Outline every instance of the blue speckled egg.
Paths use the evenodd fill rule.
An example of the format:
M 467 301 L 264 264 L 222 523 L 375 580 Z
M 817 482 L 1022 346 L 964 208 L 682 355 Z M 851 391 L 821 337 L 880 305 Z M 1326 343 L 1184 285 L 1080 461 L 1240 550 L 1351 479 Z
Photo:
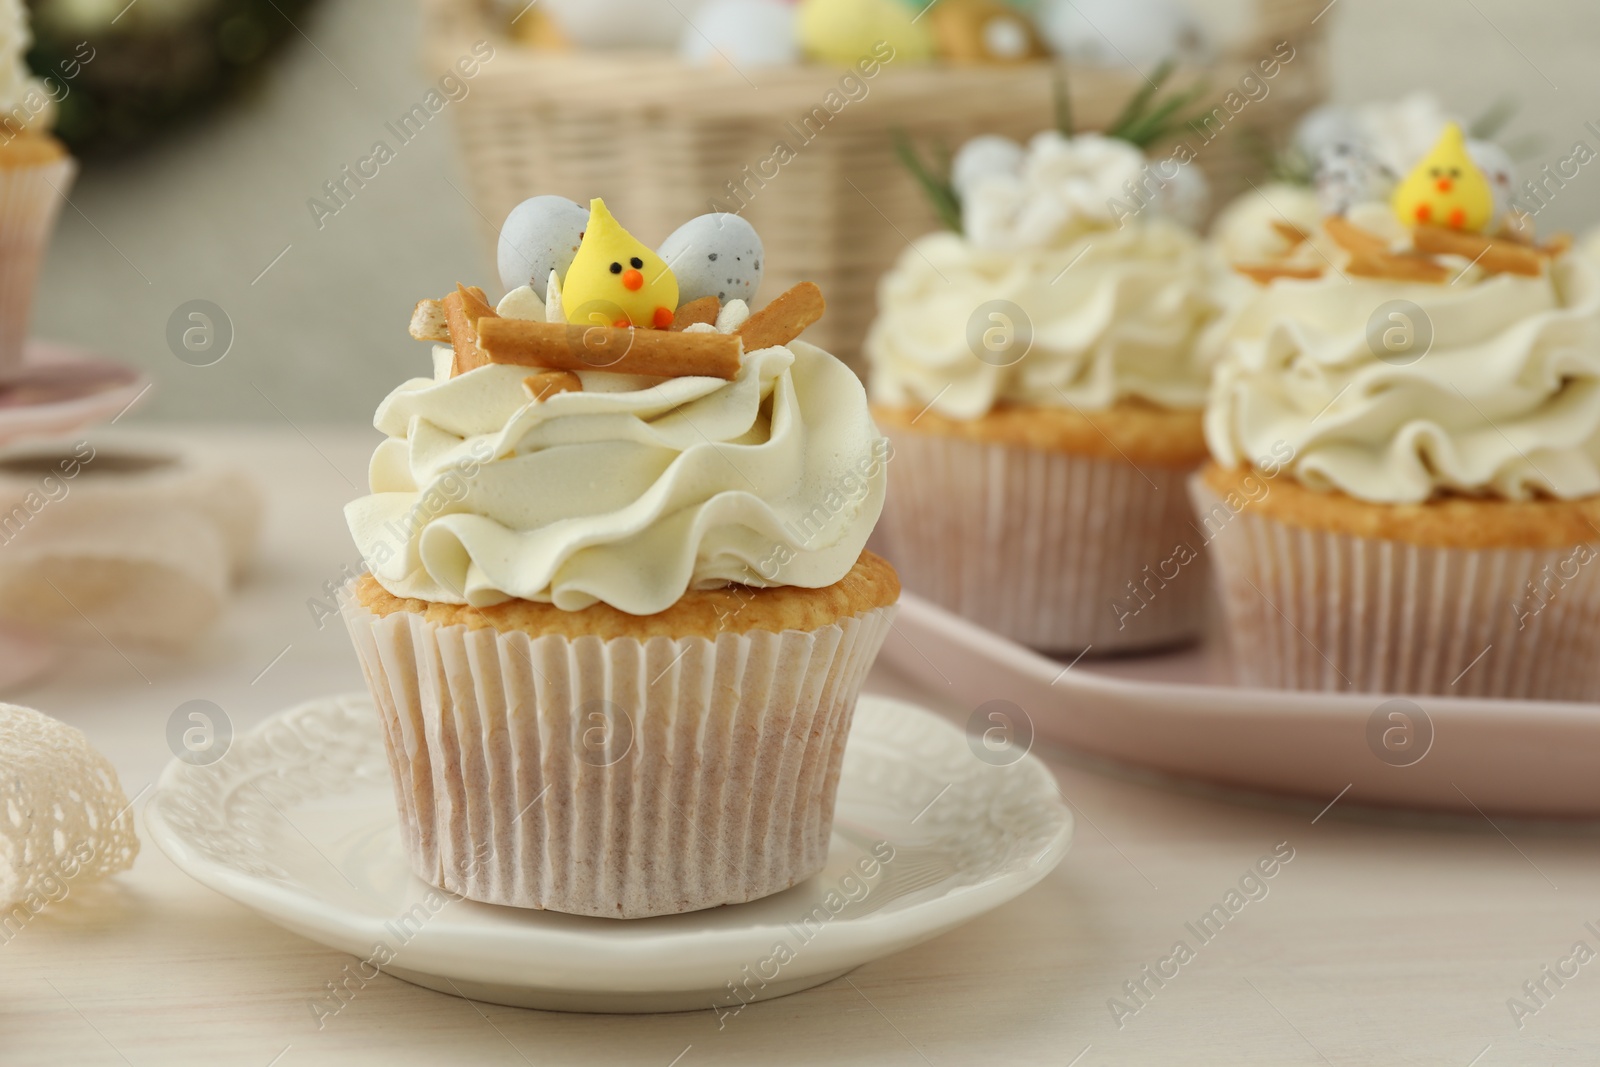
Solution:
M 724 305 L 735 298 L 753 306 L 763 275 L 764 253 L 761 239 L 753 227 L 741 217 L 726 213 L 714 213 L 691 219 L 672 234 L 657 250 L 678 278 L 681 305 L 706 296 L 717 296 Z
M 589 220 L 589 209 L 563 197 L 548 195 L 525 200 L 510 212 L 500 232 L 497 255 L 500 278 L 507 291 L 529 284 L 541 298 L 545 298 L 548 278 L 552 269 L 564 277 L 574 258 Z

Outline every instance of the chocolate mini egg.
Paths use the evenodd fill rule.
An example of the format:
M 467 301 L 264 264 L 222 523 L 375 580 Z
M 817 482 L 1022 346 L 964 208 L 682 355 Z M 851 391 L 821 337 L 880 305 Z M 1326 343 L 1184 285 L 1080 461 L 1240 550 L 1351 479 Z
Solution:
M 1027 62 L 1046 56 L 1049 52 L 1026 14 L 999 0 L 944 0 L 926 9 L 940 53 L 945 59 L 961 64 L 1013 64 Z
M 795 64 L 801 59 L 795 24 L 796 18 L 793 6 L 785 0 L 710 0 L 684 28 L 680 41 L 679 54 L 685 61 L 698 66 L 731 66 L 737 69 Z
M 546 195 L 532 198 L 521 203 L 509 214 L 500 232 L 497 253 L 497 262 L 502 283 L 507 291 L 526 285 L 531 286 L 542 300 L 546 297 L 547 282 L 552 269 L 564 278 L 576 254 L 591 215 L 588 208 L 559 196 Z
M 764 257 L 762 241 L 753 227 L 739 215 L 716 213 L 697 217 L 684 224 L 663 242 L 658 251 L 678 278 L 682 304 L 707 296 L 715 296 L 724 304 L 736 298 L 752 305 L 762 280 Z

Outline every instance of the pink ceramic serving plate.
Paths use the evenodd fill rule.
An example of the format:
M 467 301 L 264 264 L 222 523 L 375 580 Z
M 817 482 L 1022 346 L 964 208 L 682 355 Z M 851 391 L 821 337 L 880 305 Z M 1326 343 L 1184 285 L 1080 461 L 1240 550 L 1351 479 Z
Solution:
M 908 593 L 882 656 L 903 673 L 973 710 L 1003 700 L 1021 710 L 1017 732 L 1112 761 L 1209 782 L 1339 803 L 1543 817 L 1600 817 L 1600 705 L 1419 696 L 1393 697 L 1359 693 L 1319 693 L 1248 689 L 1231 684 L 1225 650 L 1216 644 L 1174 652 L 1107 660 L 1060 661 L 1026 649 Z
M 52 342 L 28 341 L 23 366 L 0 378 L 0 445 L 38 437 L 69 433 L 84 426 L 117 418 L 149 389 L 144 375 L 130 367 L 73 347 Z

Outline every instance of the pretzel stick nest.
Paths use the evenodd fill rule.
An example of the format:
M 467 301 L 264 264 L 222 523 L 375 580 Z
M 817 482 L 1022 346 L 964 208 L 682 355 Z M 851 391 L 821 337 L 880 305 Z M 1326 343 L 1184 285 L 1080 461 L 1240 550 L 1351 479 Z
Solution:
M 1279 278 L 1288 278 L 1306 280 L 1321 278 L 1324 273 L 1322 268 L 1311 266 L 1298 266 L 1286 264 L 1266 264 L 1256 265 L 1236 264 L 1232 267 L 1236 272 L 1250 278 L 1261 285 L 1266 285 Z
M 488 360 L 479 345 L 478 327 L 481 322 L 498 320 L 497 314 L 489 304 L 482 290 L 475 287 L 469 289 L 458 283 L 457 290 L 445 297 L 443 303 L 447 316 L 450 340 L 454 350 L 451 376 L 455 377 L 487 364 Z
M 1324 227 L 1328 234 L 1340 247 L 1354 256 L 1375 255 L 1387 255 L 1389 251 L 1389 244 L 1383 237 L 1364 228 L 1339 215 L 1332 215 L 1324 220 Z
M 748 319 L 734 334 L 683 331 L 694 323 L 714 324 L 722 307 L 716 297 L 701 298 L 680 307 L 672 330 L 637 329 L 501 318 L 479 288 L 461 286 L 442 300 L 424 300 L 414 307 L 410 328 L 412 337 L 453 344 L 452 377 L 492 363 L 537 368 L 550 373 L 531 375 L 523 381 L 534 400 L 583 388 L 573 371 L 598 370 L 655 377 L 715 377 L 730 381 L 737 377 L 744 352 L 788 344 L 823 316 L 826 304 L 819 289 L 813 283 L 800 283 Z
M 819 288 L 812 282 L 802 282 L 778 297 L 761 310 L 750 316 L 735 334 L 743 338 L 746 351 L 756 351 L 770 347 L 785 345 L 799 337 L 805 329 L 822 318 L 826 308 L 825 300 Z
M 1548 257 L 1555 258 L 1565 254 L 1573 247 L 1573 234 L 1562 232 L 1553 235 L 1548 242 L 1539 247 L 1539 251 Z
M 1542 272 L 1542 250 L 1509 241 L 1432 226 L 1417 226 L 1414 232 L 1415 245 L 1419 252 L 1460 256 L 1476 263 L 1491 273 L 1508 273 L 1538 277 Z
M 1352 256 L 1344 269 L 1347 274 L 1358 277 L 1430 283 L 1444 282 L 1451 276 L 1449 270 L 1425 254 L 1390 251 L 1389 244 L 1383 237 L 1356 224 L 1344 217 L 1335 215 L 1324 220 L 1324 227 L 1331 238 Z
M 684 304 L 677 311 L 671 329 L 676 332 L 681 332 L 689 326 L 698 324 L 715 325 L 721 309 L 721 302 L 717 296 L 708 296 Z
M 1272 220 L 1271 224 L 1273 228 L 1288 244 L 1291 251 L 1310 238 L 1308 233 L 1291 223 L 1280 220 Z
M 1543 259 L 1560 255 L 1570 247 L 1570 238 L 1556 237 L 1543 247 L 1524 242 L 1519 235 L 1507 233 L 1494 237 L 1427 225 L 1416 226 L 1413 232 L 1413 251 L 1393 251 L 1386 239 L 1338 214 L 1324 218 L 1323 227 L 1331 239 L 1351 257 L 1343 272 L 1351 276 L 1437 284 L 1449 280 L 1453 271 L 1433 256 L 1448 255 L 1468 259 L 1491 274 L 1508 273 L 1537 277 L 1542 271 Z M 1320 278 L 1321 269 L 1283 264 L 1235 265 L 1234 270 L 1264 285 L 1278 278 Z M 1273 221 L 1273 228 L 1296 248 L 1307 237 L 1289 223 Z
M 1443 265 L 1426 256 L 1413 254 L 1382 252 L 1354 254 L 1344 270 L 1347 274 L 1358 277 L 1430 283 L 1440 283 L 1450 279 L 1451 271 Z
M 566 371 L 598 370 L 657 377 L 705 376 L 733 380 L 738 374 L 744 347 L 739 336 L 699 332 L 691 333 L 493 318 L 481 320 L 478 342 L 488 362 Z
M 447 312 L 443 301 L 434 299 L 424 299 L 415 305 L 409 325 L 409 334 L 414 340 L 442 343 L 450 343 L 450 338 Z
M 485 317 L 477 323 L 477 344 L 489 362 L 570 371 L 599 370 L 656 377 L 710 376 L 730 381 L 737 377 L 744 352 L 788 344 L 824 314 L 825 302 L 819 289 L 813 283 L 801 283 L 749 318 L 734 334 L 639 329 L 538 322 Z M 697 317 L 709 311 L 709 305 L 697 300 L 684 307 Z
M 581 392 L 583 388 L 581 379 L 574 372 L 559 370 L 551 370 L 528 376 L 522 382 L 534 402 L 541 402 L 557 394 L 569 392 Z

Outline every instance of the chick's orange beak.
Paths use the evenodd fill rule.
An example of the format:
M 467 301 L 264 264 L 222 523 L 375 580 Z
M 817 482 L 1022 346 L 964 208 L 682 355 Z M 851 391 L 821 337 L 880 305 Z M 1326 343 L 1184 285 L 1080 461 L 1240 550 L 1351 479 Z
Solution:
M 1437 182 L 1437 187 L 1440 193 L 1448 193 L 1452 191 L 1453 185 L 1452 179 L 1448 178 L 1440 178 Z
M 625 288 L 631 291 L 639 291 L 644 286 L 644 278 L 642 273 L 636 269 L 629 269 L 623 273 L 621 280 Z

